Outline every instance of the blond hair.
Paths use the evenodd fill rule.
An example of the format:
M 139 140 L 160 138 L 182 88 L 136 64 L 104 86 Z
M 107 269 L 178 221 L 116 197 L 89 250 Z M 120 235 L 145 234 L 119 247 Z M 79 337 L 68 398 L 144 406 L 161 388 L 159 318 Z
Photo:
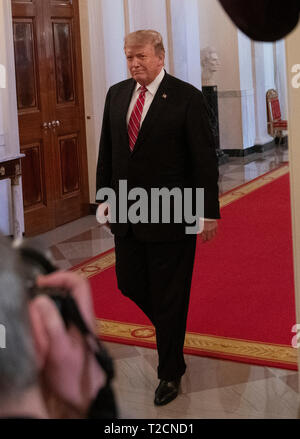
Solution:
M 147 44 L 151 44 L 154 47 L 156 55 L 165 54 L 164 44 L 163 43 L 163 39 L 160 33 L 154 30 L 138 30 L 127 35 L 124 40 L 124 49 L 131 46 L 143 46 Z

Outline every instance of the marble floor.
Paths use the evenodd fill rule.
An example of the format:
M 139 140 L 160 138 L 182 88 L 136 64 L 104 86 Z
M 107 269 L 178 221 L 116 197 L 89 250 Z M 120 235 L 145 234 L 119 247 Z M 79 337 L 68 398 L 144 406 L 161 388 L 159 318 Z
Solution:
M 112 343 L 105 343 L 115 362 L 116 376 L 114 383 L 121 418 L 137 419 L 226 419 L 299 418 L 298 372 L 260 366 L 256 366 L 190 355 L 186 355 L 187 371 L 182 380 L 180 395 L 172 402 L 166 406 L 158 408 L 153 405 L 153 394 L 158 383 L 156 375 L 157 359 L 155 350 Z M 105 226 L 100 227 L 93 216 L 88 216 L 40 236 L 36 238 L 42 246 L 49 249 L 58 268 L 67 269 L 113 247 L 113 237 Z M 220 166 L 220 192 L 224 193 L 273 169 L 288 161 L 288 150 L 278 145 L 276 149 L 263 153 L 254 154 L 245 158 L 230 158 L 228 162 Z

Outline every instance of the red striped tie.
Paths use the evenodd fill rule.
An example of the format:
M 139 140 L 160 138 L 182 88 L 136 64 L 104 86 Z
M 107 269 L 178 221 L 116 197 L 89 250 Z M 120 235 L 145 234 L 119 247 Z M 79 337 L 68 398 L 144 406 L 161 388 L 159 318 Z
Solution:
M 141 86 L 139 96 L 132 112 L 130 118 L 128 126 L 129 141 L 129 145 L 132 152 L 133 151 L 138 135 L 140 128 L 141 121 L 143 109 L 145 101 L 145 94 L 147 90 L 147 88 L 143 86 Z

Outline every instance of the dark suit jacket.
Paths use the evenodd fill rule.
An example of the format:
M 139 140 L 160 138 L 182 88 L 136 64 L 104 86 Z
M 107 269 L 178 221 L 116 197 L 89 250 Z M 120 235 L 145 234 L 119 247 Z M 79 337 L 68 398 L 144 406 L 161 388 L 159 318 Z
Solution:
M 126 118 L 130 102 L 136 83 L 133 79 L 126 80 L 111 87 L 108 92 L 105 105 L 99 153 L 97 172 L 97 191 L 101 188 L 108 187 L 112 188 L 117 192 L 120 180 L 128 180 L 128 190 L 134 187 L 141 187 L 148 191 L 153 187 L 158 188 L 166 187 L 170 189 L 176 187 L 182 188 L 197 187 L 205 189 L 205 218 L 219 218 L 218 183 L 218 167 L 213 138 L 209 124 L 205 102 L 202 93 L 194 87 L 166 73 L 144 120 L 133 152 L 130 151 L 127 129 Z M 139 239 L 151 242 L 183 239 L 185 232 L 185 224 L 145 224 L 139 223 L 132 225 L 134 233 Z M 112 224 L 112 233 L 118 236 L 123 236 L 127 233 L 129 224 Z

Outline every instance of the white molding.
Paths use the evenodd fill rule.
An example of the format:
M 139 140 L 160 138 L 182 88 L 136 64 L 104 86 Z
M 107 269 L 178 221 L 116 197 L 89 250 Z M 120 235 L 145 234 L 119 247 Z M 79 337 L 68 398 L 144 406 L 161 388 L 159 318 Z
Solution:
M 168 42 L 169 54 L 169 72 L 171 75 L 175 75 L 174 56 L 174 44 L 172 28 L 172 15 L 171 0 L 166 0 L 166 7 L 167 27 Z
M 270 43 L 252 42 L 252 49 L 253 71 L 254 84 L 255 96 L 254 95 L 255 109 L 256 136 L 255 140 L 256 144 L 263 144 L 265 139 L 270 142 L 273 139 L 268 135 L 267 124 L 266 99 L 266 92 L 268 88 L 274 88 L 274 53 L 273 48 Z
M 102 27 L 105 58 L 106 83 L 107 87 L 124 80 L 127 76 L 127 66 L 124 51 L 125 21 L 125 17 L 124 4 L 123 0 L 101 0 L 101 9 Z M 99 27 L 94 31 L 99 32 Z
M 3 146 L 1 145 L 0 145 L 0 161 L 7 155 L 6 153 L 6 149 L 4 144 Z
M 0 134 L 0 146 L 3 147 L 5 146 L 5 134 Z
M 6 88 L 0 90 L 0 157 L 2 161 L 20 154 L 20 149 L 16 87 L 13 35 L 11 1 L 9 0 L 0 0 L 0 63 L 6 68 Z M 12 215 L 12 203 L 11 190 L 9 181 L 1 181 L 0 192 L 1 227 L 4 234 L 11 235 L 14 231 L 14 227 Z M 18 210 L 19 234 L 24 230 L 24 221 L 22 191 L 21 185 L 18 188 L 18 196 L 15 200 L 14 211 Z
M 265 145 L 273 141 L 274 140 L 273 137 L 269 136 L 264 136 L 266 137 L 256 137 L 255 140 L 255 145 Z
M 218 91 L 218 97 L 221 98 L 239 98 L 247 96 L 253 96 L 254 94 L 254 89 L 251 89 L 247 90 L 224 90 Z
M 152 29 L 156 30 L 161 33 L 164 43 L 166 52 L 165 63 L 166 70 L 169 71 L 169 59 L 168 36 L 167 27 L 168 23 L 167 12 L 167 6 L 165 1 L 159 0 L 128 0 L 129 26 L 131 32 L 141 29 Z
M 4 106 L 5 110 L 4 119 L 4 129 L 7 134 L 6 142 L 7 146 L 7 153 L 10 155 L 20 153 L 18 118 L 15 70 L 14 51 L 13 36 L 11 0 L 2 0 L 2 9 L 4 29 L 5 34 L 4 41 L 2 41 L 2 50 L 4 53 L 5 60 L 4 64 L 6 68 L 7 78 L 7 88 L 3 90 L 4 92 Z

